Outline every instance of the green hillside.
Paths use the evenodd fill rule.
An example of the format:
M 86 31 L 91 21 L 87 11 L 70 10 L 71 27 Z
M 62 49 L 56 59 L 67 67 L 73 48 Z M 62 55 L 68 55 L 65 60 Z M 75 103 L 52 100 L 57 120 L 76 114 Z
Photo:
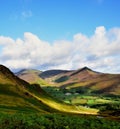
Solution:
M 78 107 L 67 104 L 64 103 L 52 97 L 44 91 L 41 88 L 38 84 L 30 84 L 20 79 L 13 74 L 9 69 L 4 66 L 0 65 L 0 106 L 1 112 L 7 112 L 5 111 L 14 112 L 21 112 L 19 111 L 27 112 L 31 111 L 32 112 L 40 112 L 44 113 L 51 112 L 66 112 L 70 113 L 95 114 L 99 111 L 98 110 L 92 109 L 88 109 L 82 106 Z
M 17 112 L 21 111 L 28 112 L 26 111 L 30 112 L 28 111 L 35 112 L 52 112 L 55 110 L 50 108 L 29 94 L 27 87 L 30 87 L 30 85 L 26 82 L 22 80 L 15 76 L 14 75 L 10 70 L 5 67 L 1 65 L 0 66 L 0 110 L 2 112 L 10 111 L 8 112 Z
M 53 87 L 45 86 L 41 88 L 39 84 L 30 84 L 14 75 L 9 69 L 2 65 L 0 65 L 0 128 L 3 129 L 25 129 L 23 128 L 30 129 L 60 129 L 58 128 L 65 129 L 78 129 L 82 127 L 82 129 L 92 129 L 96 128 L 100 129 L 103 128 L 108 129 L 106 128 L 113 129 L 119 129 L 119 119 L 120 121 L 119 112 L 120 107 L 119 104 L 119 98 L 102 98 L 94 96 L 86 96 L 78 94 L 75 94 L 76 92 L 73 88 L 67 89 L 57 87 Z M 65 100 L 70 102 L 68 103 L 63 102 L 67 93 L 72 93 L 67 96 L 68 98 Z M 51 87 L 53 92 L 48 92 L 49 87 L 50 89 Z M 66 80 L 65 81 L 69 80 L 69 78 Z M 56 96 L 53 95 L 56 94 Z

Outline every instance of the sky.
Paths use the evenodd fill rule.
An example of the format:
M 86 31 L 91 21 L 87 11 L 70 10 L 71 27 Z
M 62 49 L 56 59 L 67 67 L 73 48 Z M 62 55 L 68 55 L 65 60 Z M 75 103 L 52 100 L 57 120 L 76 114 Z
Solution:
M 120 14 L 119 16 L 120 8 L 120 0 L 13 0 L 0 0 L 0 63 L 10 68 L 11 70 L 30 69 L 48 70 L 49 69 L 67 69 L 69 70 L 74 69 L 78 69 L 86 66 L 92 69 L 100 72 L 115 73 L 120 73 Z

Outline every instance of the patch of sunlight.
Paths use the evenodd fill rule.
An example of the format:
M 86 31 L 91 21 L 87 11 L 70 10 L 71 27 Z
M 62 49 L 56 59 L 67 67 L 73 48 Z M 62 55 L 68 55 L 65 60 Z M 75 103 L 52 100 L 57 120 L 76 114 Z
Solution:
M 63 112 L 65 112 L 69 113 L 67 112 L 71 113 L 86 114 L 97 114 L 98 110 L 94 109 L 88 109 L 84 107 L 80 107 L 82 108 L 76 106 L 64 104 L 63 103 L 59 103 L 53 100 L 53 101 L 47 98 L 45 98 L 39 97 L 34 94 L 30 93 L 30 94 L 38 100 L 45 104 L 46 105 L 48 105 L 50 107 Z

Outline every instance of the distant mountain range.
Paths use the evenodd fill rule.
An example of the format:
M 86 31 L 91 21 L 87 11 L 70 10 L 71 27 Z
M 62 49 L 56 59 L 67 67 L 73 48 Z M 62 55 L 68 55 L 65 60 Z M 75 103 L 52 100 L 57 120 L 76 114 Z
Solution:
M 33 112 L 37 113 L 41 112 L 41 113 L 60 112 L 72 113 L 93 114 L 97 114 L 97 111 L 99 110 L 93 109 L 89 109 L 89 110 L 86 108 L 81 106 L 79 109 L 75 106 L 68 104 L 65 103 L 52 97 L 51 95 L 47 93 L 37 84 L 30 84 L 27 82 L 14 75 L 8 68 L 2 65 L 0 65 L 0 112 L 10 112 L 8 113 L 21 112 L 28 113 Z M 30 78 L 28 80 L 36 81 L 39 77 L 41 73 L 41 71 L 33 70 L 23 70 L 19 72 L 16 75 L 23 77 L 23 78 L 26 77 Z M 41 77 L 40 80 L 41 82 Z M 36 77 L 38 78 L 35 78 Z
M 17 75 L 17 76 L 26 81 L 30 83 L 36 83 L 41 85 L 42 86 L 55 86 L 61 88 L 69 89 L 76 88 L 82 93 L 82 92 L 96 94 L 108 94 L 119 95 L 120 93 L 120 74 L 111 74 L 98 72 L 94 71 L 87 67 L 83 67 L 83 68 L 76 70 L 69 71 L 67 70 L 48 70 L 43 72 L 38 70 L 23 70 L 15 74 Z

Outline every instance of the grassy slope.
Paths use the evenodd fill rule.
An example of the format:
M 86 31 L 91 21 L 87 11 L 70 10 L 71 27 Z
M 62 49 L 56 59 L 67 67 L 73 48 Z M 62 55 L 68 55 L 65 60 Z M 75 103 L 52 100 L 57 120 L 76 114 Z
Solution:
M 17 76 L 22 79 L 26 81 L 31 84 L 38 84 L 42 86 L 47 86 L 51 84 L 49 84 L 43 79 L 39 76 L 41 72 L 42 71 L 30 69 L 28 70 L 23 70 L 17 73 Z
M 92 114 L 96 114 L 97 112 L 97 110 L 84 108 L 85 107 L 79 107 L 79 110 L 77 107 L 63 103 L 53 98 L 41 89 L 39 85 L 30 85 L 26 82 L 20 79 L 13 75 L 14 74 L 10 72 L 9 69 L 5 68 L 4 66 L 0 66 L 0 104 L 0 108 L 2 112 L 5 112 L 7 110 L 11 112 L 22 111 L 43 112 L 43 113 L 48 112 L 54 112 L 58 111 L 74 113 L 81 113 Z
M 78 106 L 67 104 L 52 97 L 44 91 L 41 89 L 39 85 L 36 85 L 32 86 L 30 89 L 29 87 L 29 91 L 30 95 L 41 101 L 45 104 L 50 106 L 50 107 L 55 109 L 59 111 L 72 113 L 87 114 L 95 114 L 99 111 L 95 109 L 90 109 L 89 107 L 89 109 L 82 106 L 76 107 Z
M 57 111 L 53 109 L 43 103 L 34 97 L 29 94 L 28 87 L 30 87 L 30 85 L 22 80 L 14 76 L 9 70 L 2 66 L 0 66 L 0 106 L 1 112 L 10 111 L 10 112 L 23 111 L 28 112 L 26 111 L 37 112 L 44 112 L 42 113 L 49 112 L 54 112 Z

